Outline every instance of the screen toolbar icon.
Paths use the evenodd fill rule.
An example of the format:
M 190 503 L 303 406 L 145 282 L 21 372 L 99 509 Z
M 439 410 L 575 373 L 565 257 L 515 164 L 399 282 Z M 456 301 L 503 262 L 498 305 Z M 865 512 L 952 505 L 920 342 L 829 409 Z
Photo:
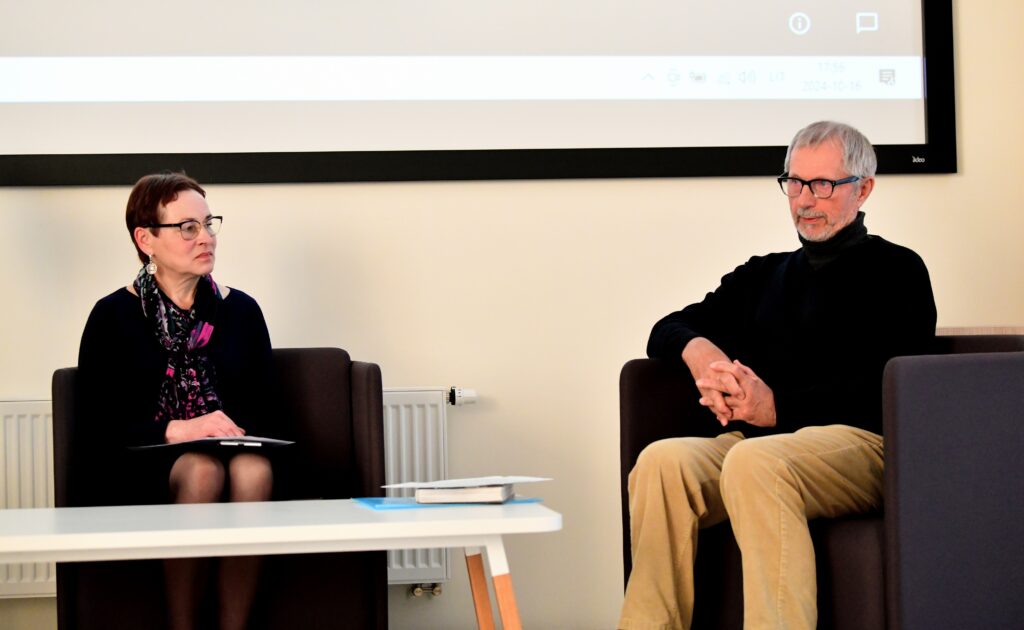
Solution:
M 876 12 L 858 12 L 855 17 L 856 29 L 856 33 L 860 34 L 864 32 L 877 32 L 879 29 L 879 14 Z
M 810 31 L 811 25 L 811 20 L 810 16 L 802 12 L 794 12 L 788 19 L 789 28 L 795 35 L 803 35 Z

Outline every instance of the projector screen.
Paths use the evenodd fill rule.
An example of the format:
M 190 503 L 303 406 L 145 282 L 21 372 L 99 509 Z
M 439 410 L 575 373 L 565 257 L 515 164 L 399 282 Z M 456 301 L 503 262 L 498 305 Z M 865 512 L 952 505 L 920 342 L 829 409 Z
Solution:
M 782 0 L 647 0 L 482 2 L 478 0 L 378 0 L 374 2 L 294 0 L 290 3 L 181 0 L 172 4 L 117 0 L 71 3 L 61 0 L 9 3 L 0 26 L 0 183 L 9 185 L 129 183 L 150 170 L 184 169 L 204 182 L 322 181 L 777 174 L 786 143 L 797 129 L 817 119 L 836 119 L 856 125 L 879 147 L 881 170 L 889 172 L 955 172 L 951 0 L 834 1 L 818 8 Z

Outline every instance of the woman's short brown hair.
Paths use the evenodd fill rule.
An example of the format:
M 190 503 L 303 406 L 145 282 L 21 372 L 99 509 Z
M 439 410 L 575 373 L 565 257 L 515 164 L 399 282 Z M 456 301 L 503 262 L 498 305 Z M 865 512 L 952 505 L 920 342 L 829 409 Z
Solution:
M 178 198 L 179 193 L 184 190 L 193 190 L 205 197 L 205 190 L 193 179 L 182 173 L 165 172 L 143 176 L 133 187 L 127 203 L 126 216 L 126 224 L 139 258 L 145 265 L 148 261 L 148 257 L 139 247 L 134 238 L 135 227 L 145 227 L 160 223 L 160 209 Z M 157 234 L 160 228 L 151 228 Z

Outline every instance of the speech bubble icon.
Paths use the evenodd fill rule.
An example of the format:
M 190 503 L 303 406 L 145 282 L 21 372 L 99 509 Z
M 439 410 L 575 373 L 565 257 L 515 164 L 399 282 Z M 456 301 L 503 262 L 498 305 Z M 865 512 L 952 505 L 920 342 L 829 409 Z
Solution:
M 856 33 L 859 34 L 863 32 L 875 32 L 879 30 L 879 14 L 876 12 L 858 12 L 856 15 Z

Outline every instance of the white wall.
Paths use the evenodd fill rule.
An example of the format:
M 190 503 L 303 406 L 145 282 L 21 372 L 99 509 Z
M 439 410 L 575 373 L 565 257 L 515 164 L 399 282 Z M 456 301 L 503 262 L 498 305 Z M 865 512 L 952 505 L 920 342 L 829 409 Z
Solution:
M 754 253 L 792 249 L 796 244 L 784 199 L 771 179 L 735 179 L 208 186 L 211 207 L 226 217 L 219 245 L 218 280 L 246 290 L 261 302 L 276 346 L 336 345 L 382 366 L 385 385 L 457 384 L 479 389 L 481 402 L 451 411 L 451 472 L 454 476 L 511 473 L 552 476 L 556 480 L 535 489 L 565 519 L 562 533 L 513 538 L 508 546 L 512 575 L 527 628 L 605 628 L 614 626 L 622 595 L 618 485 L 618 370 L 626 360 L 642 355 L 649 327 L 659 316 L 700 298 L 725 273 Z M 868 229 L 918 250 L 930 267 L 942 327 L 1024 324 L 1024 205 L 1021 200 L 1024 92 L 1017 63 L 1024 58 L 1024 6 L 1017 0 L 993 0 L 957 5 L 959 175 L 881 178 L 866 207 Z M 51 371 L 75 362 L 82 327 L 93 301 L 130 280 L 138 267 L 122 219 L 128 188 L 0 189 L 0 269 L 3 297 L 0 313 L 0 398 L 48 396 Z M 396 590 L 391 601 L 392 628 L 470 628 L 474 625 L 463 567 L 456 563 L 456 578 L 440 598 L 413 600 Z M 3 624 L 18 622 L 17 602 L 0 603 Z

